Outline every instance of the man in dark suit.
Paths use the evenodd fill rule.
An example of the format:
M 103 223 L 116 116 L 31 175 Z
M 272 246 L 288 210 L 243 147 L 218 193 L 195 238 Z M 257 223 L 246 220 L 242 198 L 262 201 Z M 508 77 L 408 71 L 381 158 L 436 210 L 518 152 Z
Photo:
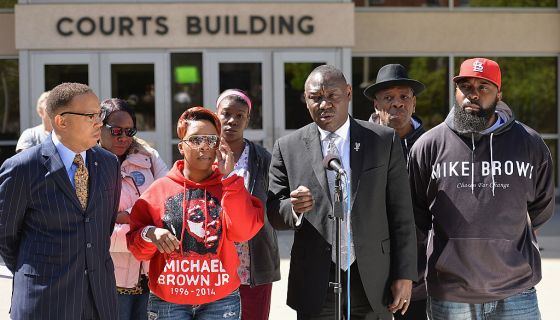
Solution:
M 98 98 L 87 85 L 74 83 L 63 83 L 52 90 L 47 101 L 47 112 L 52 122 L 54 131 L 43 143 L 24 151 L 5 161 L 0 170 L 0 253 L 8 269 L 14 274 L 11 310 L 11 319 L 117 319 L 116 290 L 113 265 L 109 252 L 110 238 L 119 201 L 121 184 L 118 161 L 115 156 L 96 145 L 104 116 Z
M 335 313 L 334 306 L 335 296 L 328 283 L 334 281 L 335 269 L 333 261 L 334 225 L 331 197 L 333 180 L 323 167 L 322 159 L 336 149 L 350 178 L 350 191 L 345 193 L 350 196 L 350 217 L 351 233 L 346 232 L 345 238 L 350 240 L 350 246 L 343 246 L 343 261 L 342 267 L 343 297 L 347 295 L 346 272 L 350 272 L 351 319 L 392 319 L 392 312 L 405 312 L 409 304 L 412 284 L 417 277 L 415 231 L 406 167 L 399 139 L 393 129 L 354 119 L 347 114 L 352 91 L 341 71 L 332 66 L 322 65 L 312 71 L 305 82 L 305 98 L 307 107 L 314 122 L 277 141 L 274 147 L 271 165 L 268 207 L 268 216 L 273 226 L 280 229 L 295 228 L 291 258 L 287 304 L 297 311 L 298 319 L 332 319 Z M 347 312 L 348 305 L 345 300 L 343 314 Z

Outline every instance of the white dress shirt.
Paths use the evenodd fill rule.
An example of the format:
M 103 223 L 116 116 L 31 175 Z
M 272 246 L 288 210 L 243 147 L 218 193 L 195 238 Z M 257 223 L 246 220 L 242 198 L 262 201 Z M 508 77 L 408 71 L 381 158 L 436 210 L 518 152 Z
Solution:
M 341 157 L 343 167 L 347 173 L 347 176 L 350 177 L 350 142 L 349 129 L 350 125 L 349 116 L 348 116 L 344 124 L 334 132 L 338 137 L 336 138 L 334 143 L 339 151 Z M 331 133 L 318 127 L 319 133 L 320 133 L 321 145 L 323 156 L 326 156 L 327 151 L 329 142 L 327 136 Z M 294 217 L 296 220 L 296 226 L 300 225 L 303 218 L 303 214 L 297 214 L 292 209 Z

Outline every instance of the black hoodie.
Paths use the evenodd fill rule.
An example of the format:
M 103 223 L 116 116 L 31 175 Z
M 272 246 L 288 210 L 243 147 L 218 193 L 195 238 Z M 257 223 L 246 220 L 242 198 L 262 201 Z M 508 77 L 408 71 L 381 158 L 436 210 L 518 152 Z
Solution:
M 521 292 L 536 285 L 541 280 L 541 262 L 534 231 L 552 216 L 554 208 L 554 187 L 553 166 L 550 152 L 539 134 L 527 126 L 515 120 L 511 111 L 505 103 L 499 102 L 496 111 L 505 123 L 489 134 L 469 133 L 458 133 L 453 123 L 454 109 L 450 112 L 445 122 L 424 134 L 413 146 L 410 157 L 409 170 L 418 240 L 425 248 L 429 228 L 434 230 L 433 252 L 428 261 L 427 287 L 429 295 L 435 299 L 468 303 L 481 303 L 503 299 Z

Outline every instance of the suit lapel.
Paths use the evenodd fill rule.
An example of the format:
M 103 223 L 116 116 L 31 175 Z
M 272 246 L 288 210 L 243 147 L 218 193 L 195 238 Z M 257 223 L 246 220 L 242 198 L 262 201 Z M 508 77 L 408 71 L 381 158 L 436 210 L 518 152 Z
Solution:
M 351 191 L 352 195 L 351 200 L 351 207 L 353 206 L 357 191 L 362 170 L 363 162 L 363 154 L 364 142 L 362 141 L 363 133 L 363 129 L 351 116 L 350 121 L 350 156 L 351 178 Z
M 88 183 L 89 187 L 88 194 L 88 203 L 86 209 L 89 207 L 99 191 L 99 183 L 98 179 L 99 175 L 98 173 L 99 167 L 99 163 L 97 159 L 97 152 L 95 148 L 91 148 L 86 151 L 87 157 L 86 155 L 87 160 L 88 176 Z
M 46 168 L 48 172 L 45 178 L 52 177 L 62 191 L 73 203 L 77 207 L 82 209 L 74 189 L 69 179 L 69 176 L 57 150 L 50 136 L 41 146 L 41 151 L 43 158 L 43 164 Z
M 319 132 L 317 128 L 316 124 L 312 124 L 308 129 L 303 138 L 305 144 L 308 152 L 308 155 L 312 158 L 310 159 L 313 169 L 314 173 L 321 186 L 330 199 L 330 194 L 329 190 L 327 177 L 326 172 L 323 166 L 323 157 L 320 138 Z

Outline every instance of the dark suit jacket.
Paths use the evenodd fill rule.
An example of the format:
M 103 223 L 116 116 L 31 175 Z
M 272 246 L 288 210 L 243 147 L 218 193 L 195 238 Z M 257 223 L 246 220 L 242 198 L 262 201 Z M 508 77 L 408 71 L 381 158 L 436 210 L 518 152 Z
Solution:
M 50 137 L 42 144 L 24 151 L 5 161 L 0 169 L 0 253 L 9 270 L 14 274 L 11 313 L 12 319 L 81 319 L 83 302 L 88 296 L 86 286 L 88 280 L 101 319 L 117 319 L 116 290 L 113 264 L 109 253 L 110 237 L 114 224 L 119 201 L 121 185 L 119 165 L 115 156 L 99 147 L 88 149 L 86 158 L 89 175 L 89 196 L 86 211 L 82 209 L 57 150 Z
M 406 279 L 416 280 L 416 241 L 407 171 L 398 135 L 390 128 L 350 118 L 351 214 L 353 239 L 358 267 L 365 291 L 372 308 L 379 318 L 392 319 L 387 307 L 389 301 L 391 280 Z M 288 193 L 301 185 L 310 188 L 315 201 L 313 210 L 304 214 L 303 222 L 295 231 L 291 256 L 287 304 L 297 311 L 306 314 L 320 313 L 327 294 L 331 262 L 331 245 L 334 241 L 334 221 L 328 217 L 332 212 L 326 173 L 323 167 L 320 135 L 316 124 L 312 123 L 277 141 L 274 147 L 270 171 L 268 210 L 269 219 L 275 228 L 296 228 Z

